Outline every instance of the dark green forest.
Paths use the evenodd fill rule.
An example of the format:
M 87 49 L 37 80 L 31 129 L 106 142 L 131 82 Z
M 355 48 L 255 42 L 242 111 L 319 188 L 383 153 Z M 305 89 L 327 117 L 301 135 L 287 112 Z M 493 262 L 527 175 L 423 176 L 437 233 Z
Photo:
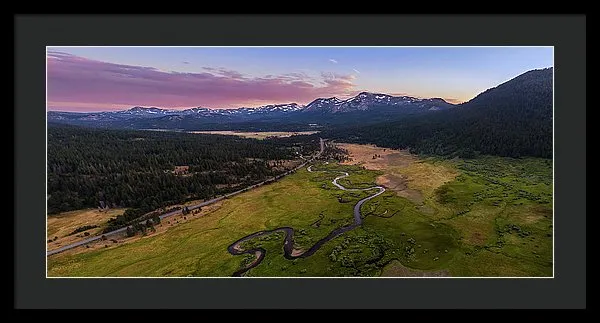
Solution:
M 353 126 L 330 129 L 323 132 L 322 137 L 358 143 L 372 143 L 384 147 L 404 149 L 409 148 L 412 153 L 443 156 L 457 156 L 468 158 L 483 154 L 513 157 L 530 156 L 548 158 L 552 158 L 553 136 L 552 132 L 553 98 L 553 69 L 549 68 L 527 72 L 494 88 L 487 90 L 468 102 L 451 109 L 431 114 L 407 117 L 401 120 L 365 126 Z
M 48 128 L 48 214 L 90 207 L 106 206 L 113 207 L 128 207 L 132 218 L 155 209 L 193 199 L 204 199 L 234 191 L 240 187 L 253 184 L 284 172 L 282 167 L 274 168 L 267 161 L 271 160 L 297 159 L 297 152 L 306 154 L 318 150 L 318 138 L 306 138 L 304 143 L 290 139 L 280 140 L 259 140 L 228 136 L 133 130 L 109 130 L 50 124 Z M 187 174 L 173 174 L 174 166 L 189 166 Z

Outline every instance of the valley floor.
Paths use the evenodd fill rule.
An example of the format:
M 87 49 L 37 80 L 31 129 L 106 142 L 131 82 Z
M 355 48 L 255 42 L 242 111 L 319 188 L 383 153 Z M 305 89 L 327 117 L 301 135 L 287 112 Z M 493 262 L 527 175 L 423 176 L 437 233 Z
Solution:
M 226 135 L 230 135 L 248 138 L 258 139 L 261 140 L 270 137 L 289 137 L 295 135 L 308 135 L 313 134 L 319 131 L 310 131 L 288 132 L 267 132 L 263 131 L 255 132 L 233 131 L 191 131 L 191 133 L 212 134 Z
M 485 157 L 469 160 L 441 160 L 433 158 L 420 158 L 403 151 L 363 145 L 339 144 L 350 153 L 351 160 L 340 164 L 332 161 L 314 163 L 313 169 L 349 172 L 350 176 L 339 181 L 343 186 L 355 188 L 383 185 L 389 190 L 362 205 L 363 224 L 329 241 L 310 257 L 288 260 L 283 255 L 283 232 L 277 232 L 248 241 L 243 248 L 260 247 L 266 250 L 265 258 L 258 266 L 249 270 L 244 276 L 260 277 L 421 276 L 552 276 L 553 261 L 552 256 L 552 160 Z M 191 217 L 174 226 L 161 223 L 163 232 L 109 247 L 59 254 L 48 257 L 48 277 L 82 276 L 149 277 L 217 277 L 228 276 L 255 260 L 253 255 L 232 256 L 226 248 L 235 241 L 254 232 L 285 226 L 295 228 L 294 247 L 299 250 L 306 249 L 335 229 L 352 223 L 353 208 L 357 201 L 367 196 L 368 192 L 341 191 L 331 183 L 337 173 L 309 172 L 304 168 L 282 180 L 230 198 L 203 215 Z

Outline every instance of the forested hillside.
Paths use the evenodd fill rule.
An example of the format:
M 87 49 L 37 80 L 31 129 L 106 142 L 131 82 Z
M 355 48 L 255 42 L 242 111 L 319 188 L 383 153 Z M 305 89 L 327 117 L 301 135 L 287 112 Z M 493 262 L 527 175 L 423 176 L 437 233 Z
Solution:
M 189 199 L 203 199 L 234 190 L 238 187 L 258 182 L 283 172 L 292 166 L 284 160 L 298 159 L 296 154 L 318 149 L 318 137 L 315 142 L 297 143 L 290 139 L 284 141 L 247 139 L 233 136 L 208 135 L 183 133 L 122 130 L 107 130 L 69 126 L 48 125 L 47 169 L 48 173 L 48 214 L 90 207 L 104 206 L 133 208 L 142 213 Z
M 322 136 L 359 143 L 373 143 L 383 147 L 398 148 L 409 148 L 414 153 L 452 156 L 473 157 L 479 154 L 486 154 L 515 157 L 530 156 L 552 158 L 553 68 L 529 71 L 494 88 L 487 90 L 468 102 L 451 109 L 432 114 L 407 117 L 402 120 L 361 127 L 354 126 L 327 130 Z

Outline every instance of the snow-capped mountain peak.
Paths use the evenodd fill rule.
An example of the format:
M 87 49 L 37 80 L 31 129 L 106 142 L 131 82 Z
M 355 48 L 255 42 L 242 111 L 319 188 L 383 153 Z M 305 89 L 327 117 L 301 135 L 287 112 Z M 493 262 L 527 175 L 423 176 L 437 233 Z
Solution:
M 427 102 L 422 102 L 425 100 L 407 96 L 396 96 L 380 93 L 375 93 L 363 91 L 355 96 L 345 100 L 341 100 L 335 97 L 329 98 L 319 98 L 308 104 L 303 111 L 309 112 L 313 111 L 336 113 L 342 112 L 363 111 L 381 108 L 397 107 L 398 109 L 403 108 L 420 108 L 429 109 L 434 102 L 438 102 L 436 110 L 447 108 L 453 106 L 440 99 L 427 99 Z
M 337 119 L 340 113 L 364 113 L 364 118 L 369 118 L 375 115 L 394 115 L 408 113 L 416 113 L 448 109 L 454 106 L 439 98 L 423 99 L 407 96 L 395 96 L 381 93 L 361 92 L 354 97 L 343 99 L 337 97 L 319 98 L 304 106 L 296 103 L 272 104 L 257 107 L 223 108 L 219 109 L 215 108 L 197 107 L 185 109 L 165 109 L 161 108 L 136 106 L 128 109 L 118 111 L 87 113 L 56 112 L 50 111 L 48 115 L 49 119 L 63 122 L 104 124 L 121 122 L 126 127 L 136 126 L 153 128 L 165 122 L 178 121 L 188 124 L 201 122 L 212 123 L 244 122 L 258 120 L 311 120 Z

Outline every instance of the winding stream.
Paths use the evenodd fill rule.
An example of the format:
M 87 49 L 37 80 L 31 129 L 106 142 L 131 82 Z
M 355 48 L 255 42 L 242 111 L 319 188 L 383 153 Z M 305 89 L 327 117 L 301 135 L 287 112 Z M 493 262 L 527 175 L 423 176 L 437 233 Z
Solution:
M 378 192 L 371 195 L 358 201 L 354 207 L 353 215 L 354 221 L 352 224 L 338 228 L 332 231 L 325 237 L 316 242 L 314 245 L 305 251 L 300 253 L 293 249 L 293 243 L 294 229 L 290 227 L 280 227 L 275 229 L 259 231 L 244 237 L 231 244 L 228 248 L 228 252 L 233 255 L 253 254 L 257 257 L 252 263 L 245 267 L 234 272 L 232 276 L 237 277 L 242 276 L 246 271 L 259 265 L 262 261 L 266 253 L 265 249 L 260 247 L 246 250 L 241 249 L 240 244 L 248 240 L 261 236 L 281 231 L 285 233 L 283 249 L 285 258 L 291 260 L 298 258 L 305 258 L 310 256 L 316 252 L 325 243 L 343 233 L 351 230 L 361 225 L 362 221 L 360 210 L 361 206 L 367 201 L 385 192 L 385 188 L 381 186 L 376 186 L 360 189 L 347 188 L 338 183 L 337 181 L 350 175 L 346 172 L 340 172 L 335 172 L 344 174 L 337 177 L 332 181 L 333 185 L 342 190 L 349 191 L 365 191 L 378 189 Z M 314 172 L 311 165 L 306 169 L 310 172 Z M 332 172 L 330 171 L 319 171 L 322 172 Z

